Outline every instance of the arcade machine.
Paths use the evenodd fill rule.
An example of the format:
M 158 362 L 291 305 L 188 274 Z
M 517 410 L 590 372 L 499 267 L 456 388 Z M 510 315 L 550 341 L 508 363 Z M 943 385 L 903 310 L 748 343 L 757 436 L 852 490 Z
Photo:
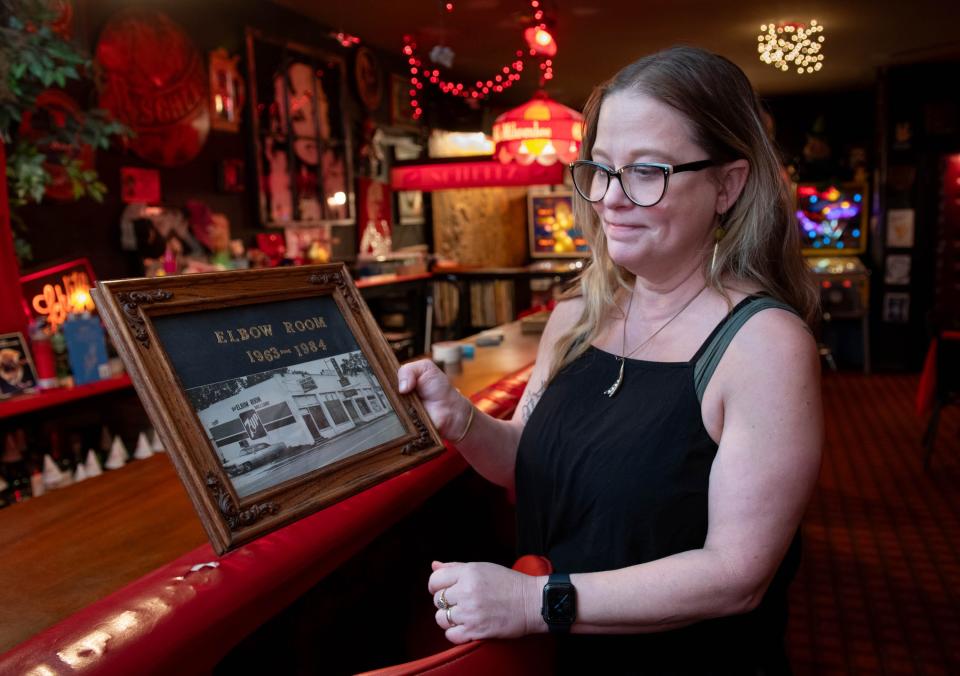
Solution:
M 534 271 L 546 273 L 556 273 L 556 277 L 545 276 L 531 279 L 532 302 L 534 306 L 548 306 L 559 284 L 570 279 L 570 275 L 579 273 L 585 260 L 589 255 L 589 247 L 581 231 L 574 223 L 572 192 L 568 190 L 556 190 L 549 192 L 538 192 L 531 190 L 528 196 L 528 226 L 530 255 L 534 261 L 530 267 Z
M 834 351 L 829 345 L 828 336 L 839 336 L 840 323 L 851 321 L 859 323 L 859 329 L 864 373 L 870 372 L 869 332 L 869 272 L 857 256 L 865 251 L 867 226 L 867 185 L 860 183 L 829 184 L 801 183 L 796 185 L 796 214 L 807 264 L 817 282 L 820 292 L 823 324 L 820 351 L 830 367 L 835 370 Z

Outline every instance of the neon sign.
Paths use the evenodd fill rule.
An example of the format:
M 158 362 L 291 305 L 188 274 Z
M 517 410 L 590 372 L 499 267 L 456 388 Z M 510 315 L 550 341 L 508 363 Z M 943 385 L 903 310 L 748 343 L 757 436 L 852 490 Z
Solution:
M 89 291 L 93 282 L 93 275 L 89 263 L 85 258 L 70 262 L 23 276 L 21 282 L 25 304 L 31 318 L 45 318 L 50 332 L 56 331 L 67 319 L 70 315 L 96 311 L 95 305 Z

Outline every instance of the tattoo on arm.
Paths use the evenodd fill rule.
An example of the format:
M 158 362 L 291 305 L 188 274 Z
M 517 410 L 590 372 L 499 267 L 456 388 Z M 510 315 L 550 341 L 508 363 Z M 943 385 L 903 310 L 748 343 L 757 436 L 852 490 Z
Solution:
M 526 423 L 529 419 L 544 391 L 546 386 L 546 381 L 541 381 L 540 387 L 534 392 L 528 392 L 525 396 L 525 401 L 522 406 L 521 411 L 521 419 L 523 423 Z

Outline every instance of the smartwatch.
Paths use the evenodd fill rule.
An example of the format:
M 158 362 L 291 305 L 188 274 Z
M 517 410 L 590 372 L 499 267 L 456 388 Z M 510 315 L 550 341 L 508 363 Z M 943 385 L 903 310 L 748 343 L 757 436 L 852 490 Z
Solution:
M 541 614 L 551 633 L 563 634 L 568 633 L 576 618 L 576 590 L 570 579 L 569 574 L 554 573 L 550 575 L 548 581 L 543 590 Z

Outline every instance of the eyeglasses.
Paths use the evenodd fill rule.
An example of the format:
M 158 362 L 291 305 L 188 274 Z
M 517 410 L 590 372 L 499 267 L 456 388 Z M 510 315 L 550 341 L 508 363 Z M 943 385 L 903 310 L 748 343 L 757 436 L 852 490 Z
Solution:
M 663 199 L 667 189 L 669 178 L 672 174 L 691 171 L 698 171 L 713 165 L 710 159 L 676 165 L 657 163 L 639 163 L 629 164 L 615 170 L 605 165 L 590 161 L 575 161 L 569 165 L 576 190 L 587 202 L 600 202 L 606 195 L 612 176 L 620 181 L 623 192 L 631 202 L 642 207 L 654 206 Z

